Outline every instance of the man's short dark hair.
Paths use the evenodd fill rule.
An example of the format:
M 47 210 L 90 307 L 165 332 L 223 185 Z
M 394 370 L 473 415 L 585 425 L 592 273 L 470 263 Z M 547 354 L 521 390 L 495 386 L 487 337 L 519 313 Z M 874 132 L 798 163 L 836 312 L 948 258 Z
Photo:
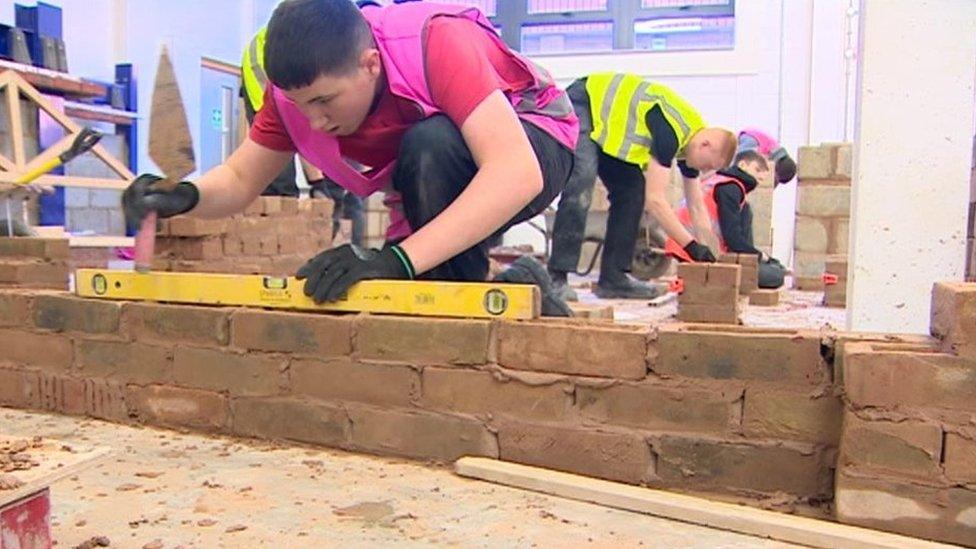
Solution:
M 319 76 L 327 74 L 346 74 L 356 67 L 362 51 L 372 43 L 372 35 L 368 24 L 356 5 L 348 0 L 284 0 L 274 11 L 269 23 L 265 47 L 265 70 L 270 81 L 283 90 L 308 86 Z
M 737 165 L 740 161 L 755 162 L 768 169 L 768 162 L 766 158 L 757 151 L 753 149 L 748 149 L 739 152 L 735 157 L 732 163 L 733 166 Z

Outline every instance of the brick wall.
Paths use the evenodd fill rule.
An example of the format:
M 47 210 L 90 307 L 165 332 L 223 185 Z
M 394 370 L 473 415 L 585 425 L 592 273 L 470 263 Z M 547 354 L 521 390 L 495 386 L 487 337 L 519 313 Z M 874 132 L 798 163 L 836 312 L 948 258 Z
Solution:
M 332 201 L 327 199 L 299 199 L 284 197 L 259 197 L 245 212 L 228 219 L 209 220 L 180 216 L 163 221 L 157 240 L 154 269 L 184 272 L 211 272 L 253 274 L 291 275 L 311 257 L 332 244 Z
M 936 286 L 932 338 L 682 324 L 655 327 L 560 320 L 514 321 L 453 320 L 361 315 L 332 315 L 89 300 L 54 291 L 0 289 L 0 405 L 268 439 L 281 439 L 358 451 L 447 462 L 463 455 L 481 455 L 619 481 L 703 494 L 781 510 L 834 516 L 843 522 L 976 546 L 976 404 L 976 283 Z
M 976 386 L 976 283 L 939 283 L 934 291 L 932 330 L 942 341 L 934 344 L 852 343 L 843 345 L 843 383 L 846 396 L 842 440 L 836 480 L 836 516 L 842 522 L 892 531 L 935 540 L 976 546 L 976 403 L 973 399 Z
M 49 239 L 18 237 L 0 237 L 0 288 L 23 288 L 68 289 L 68 272 L 69 248 L 67 239 Z
M 0 291 L 0 405 L 41 409 L 108 419 L 271 439 L 282 439 L 365 452 L 447 461 L 466 455 L 482 455 L 620 481 L 716 495 L 764 506 L 828 514 L 843 406 L 832 381 L 832 340 L 816 332 L 679 324 L 659 328 L 561 320 L 514 322 L 314 314 L 86 300 L 60 292 Z
M 805 290 L 823 290 L 822 277 L 828 256 L 834 254 L 847 255 L 850 210 L 851 158 L 851 144 L 824 144 L 816 147 L 801 147 L 799 151 L 798 168 L 797 216 L 795 230 L 794 281 L 797 288 Z

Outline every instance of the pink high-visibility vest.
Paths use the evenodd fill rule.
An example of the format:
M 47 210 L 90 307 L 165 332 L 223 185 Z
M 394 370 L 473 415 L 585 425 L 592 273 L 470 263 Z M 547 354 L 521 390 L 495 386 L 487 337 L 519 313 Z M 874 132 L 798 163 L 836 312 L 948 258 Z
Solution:
M 740 210 L 745 206 L 747 190 L 743 182 L 731 176 L 716 173 L 702 182 L 703 201 L 712 225 L 712 230 L 719 241 L 720 252 L 727 252 L 728 248 L 723 237 L 720 226 L 718 208 L 714 193 L 717 186 L 725 184 L 735 184 L 739 186 L 744 196 L 739 205 Z M 669 237 L 665 241 L 665 251 L 674 257 L 689 262 L 694 262 L 688 254 L 676 241 Z M 694 228 L 690 213 L 686 203 L 683 200 L 681 205 L 675 210 L 676 216 L 685 228 L 694 235 Z

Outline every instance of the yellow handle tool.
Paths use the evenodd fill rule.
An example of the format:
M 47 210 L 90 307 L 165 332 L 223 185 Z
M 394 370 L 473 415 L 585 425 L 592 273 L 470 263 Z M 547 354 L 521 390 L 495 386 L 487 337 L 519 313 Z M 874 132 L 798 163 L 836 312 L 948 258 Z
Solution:
M 43 175 L 92 149 L 101 139 L 102 134 L 89 128 L 84 128 L 73 141 L 71 146 L 59 155 L 45 162 L 34 169 L 20 176 L 15 183 L 22 186 L 30 183 Z M 10 200 L 7 196 L 5 203 L 8 236 L 13 236 L 13 230 L 10 207 Z

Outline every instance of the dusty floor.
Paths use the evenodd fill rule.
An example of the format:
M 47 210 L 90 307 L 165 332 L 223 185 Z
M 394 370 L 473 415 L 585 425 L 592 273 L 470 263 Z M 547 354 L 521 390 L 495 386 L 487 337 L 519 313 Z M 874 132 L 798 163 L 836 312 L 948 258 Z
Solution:
M 844 329 L 846 313 L 845 309 L 829 308 L 822 305 L 823 292 L 815 292 L 792 290 L 784 290 L 779 305 L 772 307 L 747 306 L 742 317 L 744 324 L 755 327 L 820 329 L 826 327 Z M 613 305 L 616 322 L 676 322 L 677 304 L 676 299 L 657 307 L 650 306 L 647 301 L 637 300 L 603 300 L 596 297 L 590 290 L 590 286 L 595 283 L 596 276 L 580 277 L 571 274 L 570 285 L 576 289 L 581 303 L 597 305 Z M 786 287 L 792 285 L 788 280 Z
M 114 547 L 301 547 L 452 546 L 475 547 L 698 547 L 719 548 L 791 546 L 754 538 L 455 477 L 448 469 L 409 462 L 353 454 L 123 426 L 103 422 L 0 408 L 0 432 L 7 435 L 52 437 L 78 445 L 109 445 L 117 454 L 103 464 L 52 485 L 53 527 L 58 547 L 72 547 L 95 536 L 106 536 Z

